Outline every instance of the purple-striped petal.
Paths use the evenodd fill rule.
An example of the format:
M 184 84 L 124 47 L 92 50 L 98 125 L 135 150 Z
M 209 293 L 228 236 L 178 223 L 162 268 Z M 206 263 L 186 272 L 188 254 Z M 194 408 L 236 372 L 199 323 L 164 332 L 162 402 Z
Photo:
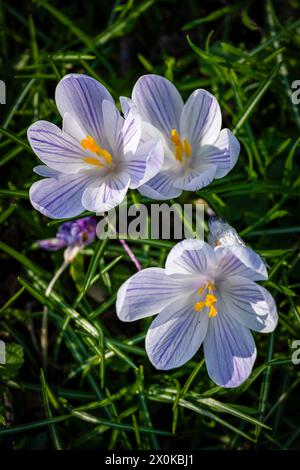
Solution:
M 126 118 L 129 112 L 132 108 L 136 108 L 136 107 L 132 99 L 128 97 L 124 97 L 122 95 L 119 99 L 121 109 L 122 113 L 124 116 Z
M 184 106 L 180 120 L 180 133 L 188 139 L 193 149 L 195 149 L 201 145 L 212 144 L 216 141 L 220 133 L 222 120 L 220 108 L 218 103 L 215 97 L 204 89 L 198 89 L 191 94 Z
M 163 148 L 161 142 L 162 141 L 150 140 L 145 143 L 141 144 L 138 148 L 133 157 L 129 158 L 125 160 L 123 166 L 125 171 L 127 171 L 131 178 L 130 187 L 131 189 L 135 189 L 148 181 L 152 178 L 158 173 L 162 166 L 164 157 Z
M 228 316 L 250 329 L 264 333 L 272 332 L 276 328 L 278 320 L 278 316 L 274 299 L 266 289 L 252 281 L 238 276 L 232 276 L 223 281 L 218 283 L 218 288 L 221 293 L 223 307 L 219 307 L 221 311 L 225 307 Z
M 211 145 L 204 145 L 201 149 L 200 153 L 198 157 L 198 161 L 202 164 L 215 165 L 217 168 L 215 178 L 221 178 L 228 174 L 228 173 L 235 165 L 237 161 L 240 151 L 240 145 L 238 141 L 231 131 L 227 129 L 223 129 L 220 133 L 216 141 Z
M 117 206 L 124 200 L 129 186 L 130 180 L 129 174 L 124 173 L 112 174 L 108 175 L 105 180 L 98 179 L 90 186 L 85 189 L 82 199 L 82 203 L 85 209 L 94 212 L 99 212 L 99 213 L 107 211 Z
M 156 75 L 146 75 L 139 78 L 133 89 L 132 96 L 133 101 L 137 108 L 143 120 L 149 122 L 160 130 L 169 139 L 172 129 L 179 129 L 180 116 L 183 108 L 183 101 L 177 89 L 170 81 L 163 77 Z
M 87 135 L 91 135 L 100 146 L 104 136 L 103 128 L 102 101 L 107 100 L 113 102 L 111 95 L 103 85 L 91 77 L 81 74 L 71 74 L 66 76 L 57 84 L 55 95 L 56 104 L 62 117 L 64 117 L 65 113 L 69 113 L 76 121 L 81 128 Z
M 120 114 L 114 103 L 105 99 L 102 104 L 103 118 L 103 130 L 105 136 L 100 143 L 100 146 L 113 153 L 113 160 L 120 152 L 122 147 L 122 143 L 120 137 L 121 130 L 124 123 L 124 118 Z
M 166 272 L 168 275 L 173 274 L 181 274 L 194 275 L 205 274 L 215 264 L 216 260 L 215 254 L 213 248 L 205 242 L 201 240 L 191 239 L 187 239 L 175 245 L 170 251 L 166 261 Z M 200 278 L 199 280 L 199 288 L 200 286 Z
M 224 278 L 231 276 L 241 276 L 254 281 L 264 280 L 268 279 L 268 275 L 266 267 L 260 256 L 251 249 L 245 246 L 239 245 L 231 245 L 225 247 L 219 246 L 215 247 L 215 252 L 218 262 L 217 268 L 219 277 Z
M 167 276 L 164 269 L 158 268 L 147 268 L 137 273 L 127 280 L 120 288 L 117 296 L 116 309 L 118 317 L 123 321 L 132 321 L 147 317 L 158 313 L 173 301 L 183 296 L 186 292 L 187 284 L 181 279 L 171 276 Z
M 37 175 L 48 178 L 58 178 L 58 177 L 63 174 L 58 171 L 46 166 L 47 165 L 39 165 L 35 167 L 34 166 L 33 170 Z
M 208 316 L 204 314 L 195 313 L 193 305 L 189 299 L 181 298 L 166 307 L 155 319 L 152 323 L 146 335 L 146 351 L 151 362 L 158 370 L 167 370 L 181 366 L 191 359 L 199 349 L 205 337 L 208 326 Z
M 63 128 L 63 134 L 67 134 L 72 137 L 78 142 L 81 142 L 87 136 L 87 132 L 83 129 L 80 126 L 74 117 L 69 114 L 71 113 L 65 113 L 63 117 L 62 130 Z
M 169 170 L 165 170 L 160 172 L 146 183 L 146 184 L 138 188 L 139 191 L 142 195 L 151 199 L 160 200 L 166 200 L 178 197 L 182 193 L 182 189 L 177 188 L 174 186 L 174 182 L 177 177 L 177 173 L 174 173 Z
M 142 132 L 141 121 L 140 115 L 137 112 L 129 111 L 124 123 L 123 127 L 121 131 L 121 136 L 123 144 L 123 153 L 126 155 L 132 156 L 136 151 L 140 141 Z
M 31 186 L 29 194 L 30 200 L 34 208 L 48 217 L 56 219 L 70 218 L 78 215 L 85 210 L 81 202 L 83 193 L 86 187 L 93 182 L 93 175 L 84 173 L 86 174 L 82 174 L 62 175 L 55 179 L 51 178 L 43 179 L 35 183 Z
M 216 171 L 217 169 L 215 165 L 202 165 L 197 168 L 187 168 L 183 174 L 177 178 L 174 182 L 174 186 L 180 188 L 184 190 L 192 191 L 196 191 L 201 189 L 207 186 L 212 182 L 215 177 Z
M 38 121 L 28 128 L 28 139 L 33 150 L 42 162 L 51 168 L 62 173 L 75 173 L 79 170 L 87 167 L 87 166 L 83 159 L 87 156 L 87 152 L 79 145 L 81 144 L 68 134 L 64 133 L 55 125 L 47 121 Z
M 142 121 L 142 130 L 141 143 L 147 143 L 148 140 L 161 140 L 164 149 L 165 155 L 165 157 L 167 153 L 171 154 L 170 150 L 168 142 L 166 140 L 161 132 L 155 127 L 151 124 L 145 121 Z M 174 157 L 171 153 L 172 158 L 172 162 L 174 162 Z
M 256 347 L 251 333 L 249 329 L 242 325 L 233 318 L 231 318 L 223 311 L 219 311 L 215 317 L 210 318 L 208 330 L 204 340 L 204 352 L 207 370 L 210 377 L 213 382 L 222 387 L 230 388 L 239 386 L 248 378 L 252 370 L 256 357 Z
M 37 241 L 38 246 L 43 249 L 50 251 L 56 251 L 66 246 L 66 242 L 64 240 L 56 238 L 53 238 L 49 239 L 41 240 Z

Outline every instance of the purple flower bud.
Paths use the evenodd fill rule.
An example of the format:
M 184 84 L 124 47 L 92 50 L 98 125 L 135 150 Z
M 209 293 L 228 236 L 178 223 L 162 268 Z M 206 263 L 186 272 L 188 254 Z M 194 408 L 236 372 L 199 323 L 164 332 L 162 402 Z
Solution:
M 94 217 L 87 217 L 79 219 L 72 221 L 63 223 L 59 228 L 57 233 L 56 238 L 49 239 L 43 240 L 38 241 L 38 245 L 42 248 L 51 251 L 55 251 L 64 247 L 83 247 L 93 242 L 95 238 L 96 234 L 96 230 L 97 222 Z
M 63 223 L 59 228 L 57 234 L 57 238 L 64 241 L 67 246 L 72 246 L 79 245 L 84 246 L 92 243 L 95 238 L 96 232 L 96 227 L 97 223 L 95 217 L 85 217 L 85 218 Z
M 245 244 L 235 229 L 228 224 L 224 219 L 219 218 L 215 216 L 210 216 L 208 223 L 209 228 L 208 241 L 211 246 L 229 246 L 238 244 L 244 246 Z

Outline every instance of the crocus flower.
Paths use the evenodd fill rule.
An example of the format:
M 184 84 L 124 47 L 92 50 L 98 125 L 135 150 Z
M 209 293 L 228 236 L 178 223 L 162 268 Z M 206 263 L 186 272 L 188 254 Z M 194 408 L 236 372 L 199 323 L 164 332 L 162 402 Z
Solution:
M 52 218 L 68 218 L 81 214 L 85 209 L 94 212 L 107 211 L 118 205 L 124 198 L 128 188 L 137 188 L 155 175 L 162 164 L 161 141 L 150 139 L 140 145 L 141 123 L 137 113 L 129 112 L 125 120 L 119 113 L 110 94 L 105 87 L 91 77 L 78 74 L 66 75 L 58 84 L 55 93 L 56 104 L 63 119 L 63 130 L 48 121 L 38 121 L 28 128 L 28 138 L 32 149 L 45 165 L 39 166 L 34 169 L 36 173 L 47 178 L 34 183 L 30 190 L 30 200 L 35 209 Z
M 163 143 L 164 155 L 164 162 L 160 172 L 138 190 L 143 194 L 150 198 L 163 200 L 178 197 L 183 190 L 196 191 L 208 185 L 216 178 L 221 178 L 227 174 L 236 163 L 240 149 L 239 143 L 230 130 L 221 128 L 221 113 L 219 105 L 215 97 L 204 89 L 195 90 L 185 103 L 176 88 L 169 80 L 157 75 L 146 75 L 139 78 L 133 89 L 132 99 L 123 97 L 120 99 L 125 116 L 130 109 L 137 109 L 143 121 L 143 130 L 142 139 L 147 139 L 160 137 Z
M 59 228 L 55 238 L 47 239 L 38 241 L 38 245 L 42 248 L 51 251 L 56 251 L 63 248 L 66 248 L 65 255 L 65 259 L 71 260 L 80 250 L 94 241 L 96 234 L 96 230 L 97 222 L 95 217 L 84 217 L 76 220 L 63 223 Z
M 254 281 L 266 280 L 268 276 L 265 264 L 256 253 L 240 243 L 232 243 L 230 237 L 223 237 L 224 243 L 218 238 L 214 230 L 217 224 L 213 223 L 214 247 L 201 240 L 189 239 L 178 243 L 170 252 L 167 258 L 165 268 L 147 268 L 134 275 L 121 286 L 118 293 L 116 307 L 119 318 L 124 321 L 133 321 L 158 313 L 147 332 L 146 341 L 146 350 L 150 360 L 157 369 L 166 370 L 181 366 L 193 357 L 203 342 L 207 370 L 210 377 L 218 386 L 229 387 L 237 387 L 250 375 L 256 356 L 256 347 L 250 330 L 266 333 L 273 331 L 277 323 L 277 314 L 275 302 L 270 293 Z

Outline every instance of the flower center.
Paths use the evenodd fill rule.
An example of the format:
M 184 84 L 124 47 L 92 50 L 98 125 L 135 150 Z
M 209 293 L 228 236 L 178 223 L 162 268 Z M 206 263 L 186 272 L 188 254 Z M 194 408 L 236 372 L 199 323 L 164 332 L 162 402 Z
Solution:
M 89 232 L 85 231 L 82 233 L 82 240 L 84 243 L 88 241 L 89 235 L 88 237 L 88 233 Z
M 186 138 L 182 141 L 176 129 L 172 129 L 171 134 L 171 140 L 174 145 L 174 153 L 175 159 L 181 162 L 182 162 L 184 157 L 189 158 L 192 152 L 192 148 L 188 140 Z
M 106 163 L 107 164 L 111 164 L 113 160 L 111 154 L 106 150 L 100 147 L 97 143 L 92 136 L 88 135 L 86 138 L 81 141 L 81 145 L 84 149 L 96 154 L 99 158 L 91 157 L 87 157 L 83 159 L 86 163 L 100 167 L 104 167 Z M 100 160 L 100 158 L 104 159 L 104 162 Z
M 214 283 L 210 281 L 209 281 L 205 283 L 199 288 L 198 293 L 200 296 L 204 296 L 202 300 L 197 302 L 194 306 L 196 312 L 202 311 L 205 308 L 209 308 L 208 313 L 209 317 L 215 317 L 218 313 L 216 308 L 215 305 L 217 301 L 217 297 L 214 294 L 216 288 L 215 287 Z

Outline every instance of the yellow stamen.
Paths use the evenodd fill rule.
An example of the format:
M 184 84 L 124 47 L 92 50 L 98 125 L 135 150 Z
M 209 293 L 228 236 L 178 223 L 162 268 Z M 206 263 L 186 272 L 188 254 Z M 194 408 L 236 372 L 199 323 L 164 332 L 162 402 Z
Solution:
M 206 307 L 210 307 L 214 305 L 217 301 L 217 299 L 214 295 L 210 294 L 207 294 L 205 298 L 205 305 Z
M 172 129 L 171 132 L 171 140 L 174 145 L 174 155 L 176 160 L 181 162 L 184 160 L 183 159 L 184 154 L 186 158 L 189 158 L 192 152 L 192 148 L 188 140 L 184 139 L 183 143 L 176 129 Z
M 83 159 L 85 163 L 86 163 L 100 167 L 103 167 L 106 166 L 102 163 L 96 158 L 90 157 L 88 157 Z
M 205 308 L 205 302 L 201 301 L 197 302 L 194 306 L 194 307 L 196 311 L 200 311 L 203 310 L 204 306 Z
M 112 163 L 112 157 L 110 153 L 106 150 L 101 148 L 100 153 L 100 155 L 102 155 L 108 164 Z
M 211 317 L 215 317 L 218 313 L 216 308 L 215 305 L 217 302 L 217 298 L 213 293 L 215 290 L 215 286 L 213 282 L 209 281 L 205 283 L 198 289 L 198 294 L 201 295 L 206 291 L 207 292 L 204 298 L 204 300 L 202 300 L 193 305 L 196 312 L 201 312 L 204 308 L 208 308 L 208 316 Z
M 192 148 L 188 140 L 186 139 L 184 139 L 184 145 L 183 143 L 185 153 L 187 158 L 189 158 L 192 152 Z
M 94 153 L 98 156 L 102 156 L 108 165 L 112 163 L 112 157 L 110 153 L 106 150 L 100 147 L 97 143 L 92 136 L 88 135 L 85 139 L 82 139 L 81 144 L 82 147 L 86 150 L 88 150 Z M 89 158 L 84 158 L 84 161 L 99 166 L 104 166 L 103 164 L 99 162 L 99 164 L 94 162 L 98 161 L 97 159 L 88 157 Z
M 209 312 L 209 314 L 208 314 L 210 318 L 213 317 L 215 317 L 217 314 L 217 309 L 213 306 L 211 306 Z
M 175 146 L 179 146 L 182 147 L 182 143 L 178 133 L 176 129 L 172 129 L 171 134 L 171 139 L 173 143 Z
M 198 293 L 200 296 L 206 288 L 206 285 L 205 282 L 201 288 L 199 288 Z
M 177 160 L 181 162 L 182 162 L 183 158 L 183 149 L 181 147 L 175 146 L 174 153 L 176 161 Z
M 214 282 L 213 284 L 210 280 L 207 284 L 208 291 L 211 293 L 215 290 L 215 287 Z
M 81 145 L 83 148 L 99 155 L 100 153 L 101 148 L 100 147 L 93 138 L 92 136 L 88 135 L 86 138 L 81 141 Z

